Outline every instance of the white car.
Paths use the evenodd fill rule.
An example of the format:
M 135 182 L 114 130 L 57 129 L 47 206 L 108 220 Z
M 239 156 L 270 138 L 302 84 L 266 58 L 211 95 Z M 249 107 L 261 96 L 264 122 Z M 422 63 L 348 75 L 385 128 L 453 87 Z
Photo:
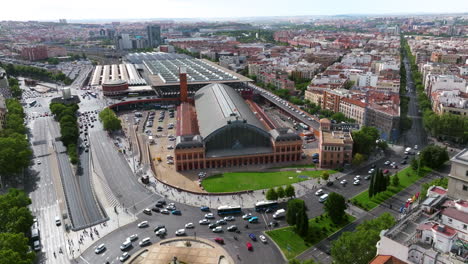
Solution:
M 376 170 L 373 168 L 369 170 L 368 173 L 371 174 Z
M 141 246 L 141 247 L 149 245 L 151 242 L 150 237 L 147 237 L 143 239 L 139 242 L 139 246 Z
M 132 241 L 134 241 L 138 239 L 138 235 L 136 234 L 134 234 L 130 236 L 127 238 L 127 240 Z
M 347 180 L 346 179 L 342 179 L 344 180 L 340 181 L 340 184 L 345 185 L 347 184 Z
M 388 160 L 384 163 L 386 165 L 390 165 L 391 162 Z
M 161 212 L 163 214 L 170 214 L 170 211 L 166 209 L 162 209 Z
M 203 225 L 207 225 L 211 222 L 207 219 L 203 219 L 199 221 L 199 224 Z
M 416 151 L 418 149 L 418 145 L 415 145 L 414 148 Z
M 161 236 L 166 234 L 167 233 L 167 229 L 166 228 L 162 228 L 158 230 L 155 232 L 156 237 L 157 236 Z
M 121 250 L 123 251 L 129 248 L 130 246 L 131 248 L 132 242 L 129 240 L 125 240 L 127 241 L 124 241 L 120 247 Z
M 137 225 L 140 229 L 141 228 L 148 227 L 149 226 L 148 221 L 143 221 L 141 222 Z
M 185 229 L 180 229 L 176 231 L 175 234 L 177 236 L 181 236 L 185 235 Z
M 360 184 L 360 180 L 355 180 L 353 183 L 353 185 L 359 185 Z
M 207 213 L 207 215 L 206 213 L 204 217 L 207 219 L 214 219 L 214 215 L 211 213 Z
M 194 228 L 194 224 L 192 223 L 187 223 L 185 226 L 185 228 L 190 229 L 190 228 Z
M 228 216 L 224 217 L 224 220 L 227 221 L 234 221 L 235 219 L 235 217 L 233 216 Z
M 251 215 L 253 214 L 249 213 L 244 215 L 241 217 L 245 220 L 249 219 L 253 216 Z
M 39 166 L 41 163 L 41 161 L 40 160 L 36 160 L 36 162 Z
M 320 196 L 324 193 L 322 189 L 320 189 L 316 191 L 315 194 L 316 196 Z
M 360 180 L 361 179 L 360 175 L 358 175 L 354 177 L 354 181 Z
M 266 243 L 267 243 L 267 240 L 265 236 L 263 235 L 259 235 L 259 238 L 261 242 Z
M 126 261 L 130 256 L 131 255 L 127 252 L 125 252 L 120 256 L 119 260 L 122 262 Z
M 105 244 L 100 244 L 100 245 L 96 247 L 95 252 L 97 254 L 99 254 L 103 252 L 106 248 Z
M 214 233 L 218 233 L 223 232 L 223 228 L 220 226 L 218 226 L 212 229 L 212 230 Z

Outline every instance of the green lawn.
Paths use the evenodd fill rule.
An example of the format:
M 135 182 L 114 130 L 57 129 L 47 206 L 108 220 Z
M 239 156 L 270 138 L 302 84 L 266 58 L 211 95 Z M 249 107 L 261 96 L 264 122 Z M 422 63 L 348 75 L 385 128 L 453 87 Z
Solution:
M 400 183 L 398 187 L 391 185 L 388 188 L 385 192 L 380 193 L 373 197 L 369 199 L 368 190 L 365 191 L 352 198 L 351 201 L 353 204 L 362 208 L 367 211 L 368 211 L 376 207 L 381 203 L 388 199 L 397 193 L 411 185 L 425 175 L 431 171 L 431 169 L 427 167 L 423 167 L 420 169 L 419 176 L 417 175 L 417 171 L 412 170 L 412 169 L 409 165 L 408 167 L 398 172 Z
M 352 215 L 347 215 L 347 221 L 339 225 L 333 225 L 330 219 L 325 216 L 321 218 L 320 216 L 309 220 L 309 235 L 306 241 L 294 232 L 294 227 L 287 227 L 265 232 L 271 237 L 271 238 L 280 248 L 285 255 L 287 259 L 292 259 L 310 247 L 339 230 L 349 223 L 353 222 L 355 219 Z
M 324 170 L 318 170 L 316 171 L 302 171 L 298 174 L 297 171 L 261 172 L 238 172 L 226 173 L 209 177 L 203 180 L 202 184 L 205 190 L 209 192 L 233 192 L 247 190 L 267 189 L 273 187 L 280 186 L 303 181 L 313 178 L 320 177 Z M 332 170 L 328 170 L 330 175 L 336 172 Z

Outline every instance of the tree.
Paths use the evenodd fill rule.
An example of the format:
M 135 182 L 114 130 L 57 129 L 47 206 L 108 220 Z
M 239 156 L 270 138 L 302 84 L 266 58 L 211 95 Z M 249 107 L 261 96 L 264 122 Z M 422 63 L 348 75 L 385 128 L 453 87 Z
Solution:
M 387 141 L 383 140 L 378 140 L 377 147 L 378 147 L 383 150 L 384 150 L 388 149 L 388 145 Z
M 0 196 L 0 233 L 6 232 L 15 233 L 28 233 L 31 226 L 33 222 L 33 218 L 31 213 L 27 206 L 31 204 L 31 201 L 23 191 L 14 188 L 10 188 L 6 194 Z
M 392 185 L 395 186 L 399 186 L 400 183 L 398 173 L 395 173 L 395 174 L 392 179 Z
M 26 140 L 24 135 L 16 133 L 8 134 L 8 137 L 0 137 L 0 173 L 5 175 L 10 174 L 20 173 L 23 169 L 28 167 L 30 160 L 32 156 L 32 152 L 29 147 L 28 141 Z
M 420 156 L 421 164 L 423 166 L 427 166 L 431 168 L 436 169 L 440 168 L 445 162 L 449 160 L 449 156 L 446 148 L 434 145 L 429 145 L 422 150 L 419 156 Z
M 286 220 L 288 224 L 292 226 L 295 225 L 296 225 L 299 214 L 303 209 L 305 212 L 305 204 L 303 200 L 297 199 L 292 199 L 288 201 L 287 211 L 286 214 Z
M 354 86 L 355 82 L 350 80 L 346 80 L 348 81 L 345 81 L 344 85 L 344 89 L 350 90 L 348 89 L 350 89 Z
M 345 232 L 336 240 L 332 243 L 331 254 L 335 263 L 339 264 L 358 263 L 369 263 L 376 254 L 376 244 L 380 239 L 380 231 L 392 227 L 395 223 L 393 216 L 388 213 L 384 213 L 377 218 L 363 222 L 362 224 L 358 226 L 354 232 Z
M 345 217 L 346 202 L 345 198 L 341 195 L 334 192 L 333 192 L 331 193 L 330 193 L 328 198 L 325 202 L 324 205 L 324 209 L 327 213 L 332 221 L 336 224 L 342 223 Z
M 428 183 L 424 183 L 421 187 L 420 194 L 420 196 L 419 196 L 422 201 L 426 199 L 428 189 L 432 186 L 439 186 L 446 189 L 448 186 L 448 178 L 438 178 Z
M 23 234 L 19 233 L 0 233 L 0 264 L 8 264 L 12 263 L 19 264 L 32 264 L 35 259 L 35 253 L 30 251 L 28 244 L 28 240 Z
M 353 150 L 354 153 L 360 153 L 366 155 L 370 154 L 370 153 L 375 147 L 377 143 L 377 139 L 379 139 L 379 133 L 377 129 L 373 127 L 364 126 L 358 131 L 352 132 L 352 135 L 354 143 Z
M 295 189 L 292 185 L 288 185 L 285 189 L 285 193 L 286 197 L 291 197 L 289 198 L 295 197 Z
M 414 158 L 412 158 L 410 164 L 410 165 L 413 170 L 417 170 L 419 166 L 419 164 L 418 159 Z
M 308 226 L 309 228 L 307 213 L 306 215 L 305 208 L 302 208 L 298 213 L 296 223 L 296 232 L 302 237 L 303 237 L 307 236 L 308 232 Z
M 339 123 L 343 122 L 347 120 L 346 116 L 342 113 L 341 112 L 337 112 L 335 113 L 331 116 L 332 121 L 333 120 L 334 120 Z
M 278 195 L 275 190 L 274 188 L 270 188 L 267 192 L 266 195 L 266 199 L 269 200 L 276 200 L 278 199 Z
M 329 176 L 330 176 L 328 172 L 327 171 L 325 171 L 323 172 L 322 173 L 321 177 L 324 181 L 328 181 L 329 180 Z
M 281 186 L 277 188 L 276 191 L 276 192 L 278 196 L 278 198 L 284 198 L 285 196 L 285 191 L 283 187 Z
M 359 153 L 356 153 L 353 158 L 352 164 L 355 166 L 358 166 L 362 164 L 365 160 L 366 159 L 365 156 Z
M 113 131 L 120 130 L 121 128 L 121 121 L 114 112 L 110 108 L 106 108 L 99 113 L 99 118 L 100 120 L 103 124 L 105 130 L 109 131 Z
M 368 190 L 368 194 L 369 198 L 373 197 L 375 195 L 375 191 L 374 188 L 375 184 L 376 172 L 374 171 L 371 176 L 370 182 Z

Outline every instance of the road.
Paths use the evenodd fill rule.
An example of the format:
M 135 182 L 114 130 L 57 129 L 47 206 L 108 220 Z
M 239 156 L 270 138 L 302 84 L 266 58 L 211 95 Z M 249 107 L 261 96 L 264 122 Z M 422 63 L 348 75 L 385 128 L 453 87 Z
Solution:
M 410 129 L 403 134 L 401 139 L 404 145 L 405 146 L 414 147 L 414 145 L 418 145 L 420 149 L 428 143 L 428 138 L 424 128 L 421 115 L 419 111 L 417 99 L 416 89 L 413 81 L 409 63 L 406 57 L 404 63 L 406 69 L 407 83 L 407 95 L 410 99 L 408 107 L 408 116 L 412 121 L 412 125 Z

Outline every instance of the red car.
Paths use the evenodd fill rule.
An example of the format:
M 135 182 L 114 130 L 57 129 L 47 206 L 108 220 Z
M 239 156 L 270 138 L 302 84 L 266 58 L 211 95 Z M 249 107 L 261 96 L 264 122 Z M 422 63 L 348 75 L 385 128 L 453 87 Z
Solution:
M 382 172 L 385 174 L 389 173 L 389 170 L 387 169 Z
M 248 243 L 247 241 L 246 246 L 249 251 L 252 251 L 253 249 L 253 247 L 251 243 L 249 241 Z
M 220 244 L 224 244 L 224 239 L 219 237 L 216 237 L 215 239 L 214 237 L 214 241 Z

